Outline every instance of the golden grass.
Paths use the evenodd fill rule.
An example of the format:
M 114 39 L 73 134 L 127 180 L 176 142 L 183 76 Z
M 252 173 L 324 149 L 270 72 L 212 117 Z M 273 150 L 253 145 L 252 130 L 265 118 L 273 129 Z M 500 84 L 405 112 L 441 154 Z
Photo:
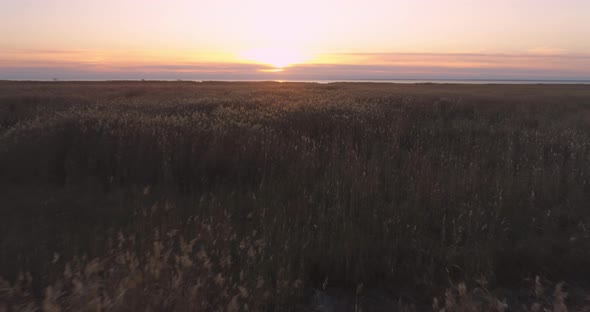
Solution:
M 319 288 L 328 279 L 333 286 L 351 289 L 356 301 L 365 288 L 407 285 L 420 290 L 420 300 L 427 301 L 447 286 L 485 276 L 491 285 L 513 287 L 526 278 L 540 273 L 552 280 L 590 278 L 590 242 L 588 233 L 590 189 L 590 89 L 586 86 L 491 86 L 437 85 L 232 83 L 24 83 L 0 82 L 0 203 L 2 207 L 0 274 L 12 282 L 3 282 L 1 301 L 10 307 L 78 310 L 90 306 L 108 310 L 233 310 L 287 310 L 300 301 L 306 289 Z M 449 298 L 438 298 L 441 310 L 448 300 L 471 308 L 463 289 L 451 287 Z M 499 308 L 493 299 L 475 309 Z M 552 309 L 560 302 L 539 302 Z

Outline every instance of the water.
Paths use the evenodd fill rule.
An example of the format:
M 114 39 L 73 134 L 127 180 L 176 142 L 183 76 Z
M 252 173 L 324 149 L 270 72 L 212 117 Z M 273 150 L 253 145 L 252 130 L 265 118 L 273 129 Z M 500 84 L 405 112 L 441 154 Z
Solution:
M 299 82 L 324 84 L 333 83 L 386 83 L 409 84 L 422 84 L 426 83 L 441 84 L 583 84 L 585 85 L 590 84 L 590 80 L 528 80 L 506 79 L 390 79 L 360 79 L 354 80 L 350 79 L 338 80 L 293 80 L 289 79 L 285 80 L 259 79 L 164 79 L 154 78 L 156 79 L 60 79 L 56 80 L 42 79 L 34 80 L 18 79 L 22 81 L 60 81 L 64 82 L 71 81 L 191 81 L 200 82 L 209 81 L 232 82 L 251 82 L 264 81 L 287 82 Z
M 262 80 L 265 81 L 288 82 L 297 82 L 318 83 L 322 84 L 335 83 L 386 83 L 411 84 L 422 84 L 426 83 L 443 84 L 590 84 L 590 80 L 521 80 L 499 79 L 495 80 L 465 79 L 404 79 L 382 80 L 367 79 L 365 80 Z M 193 80 L 199 82 L 205 81 L 244 82 L 249 82 L 262 81 L 260 80 L 222 80 L 216 79 L 214 80 Z

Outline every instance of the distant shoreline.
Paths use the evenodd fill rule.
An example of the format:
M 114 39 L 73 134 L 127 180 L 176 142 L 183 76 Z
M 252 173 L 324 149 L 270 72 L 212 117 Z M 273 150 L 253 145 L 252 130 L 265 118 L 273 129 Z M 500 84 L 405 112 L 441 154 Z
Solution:
M 545 84 L 550 85 L 561 84 L 565 85 L 580 84 L 590 84 L 590 80 L 545 80 L 541 79 L 537 80 L 515 79 L 345 79 L 341 80 L 319 79 L 315 80 L 293 79 L 282 80 L 230 79 L 136 79 L 18 79 L 14 80 L 6 79 L 0 79 L 0 82 L 199 82 L 270 82 L 317 83 L 321 84 L 336 83 L 381 83 L 404 84 Z

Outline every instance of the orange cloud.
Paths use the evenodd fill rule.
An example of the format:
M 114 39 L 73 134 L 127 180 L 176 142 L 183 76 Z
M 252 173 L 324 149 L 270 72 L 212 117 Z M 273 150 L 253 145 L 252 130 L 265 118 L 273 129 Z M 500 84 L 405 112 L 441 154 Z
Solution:
M 79 50 L 39 50 L 21 51 L 14 50 L 0 52 L 0 79 L 51 79 L 47 77 L 64 77 L 64 79 L 106 79 L 140 79 L 148 77 L 152 79 L 279 79 L 315 80 L 322 79 L 336 80 L 359 79 L 481 79 L 590 79 L 590 55 L 580 54 L 556 54 L 536 53 L 514 54 L 468 53 L 328 53 L 320 54 L 306 63 L 294 64 L 279 71 L 271 65 L 259 64 L 237 60 L 231 55 L 199 53 L 192 53 L 185 51 L 152 52 L 148 51 L 120 51 L 110 52 Z

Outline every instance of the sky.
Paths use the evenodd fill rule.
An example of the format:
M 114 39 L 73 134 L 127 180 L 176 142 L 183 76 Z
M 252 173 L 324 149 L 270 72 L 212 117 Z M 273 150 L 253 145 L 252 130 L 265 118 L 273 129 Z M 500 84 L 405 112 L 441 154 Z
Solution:
M 310 0 L 288 1 L 266 0 L 167 0 L 0 0 L 0 79 L 219 79 L 230 80 L 257 79 L 286 80 L 409 79 L 545 79 L 590 80 L 590 0 L 505 0 L 486 1 L 468 0 Z

